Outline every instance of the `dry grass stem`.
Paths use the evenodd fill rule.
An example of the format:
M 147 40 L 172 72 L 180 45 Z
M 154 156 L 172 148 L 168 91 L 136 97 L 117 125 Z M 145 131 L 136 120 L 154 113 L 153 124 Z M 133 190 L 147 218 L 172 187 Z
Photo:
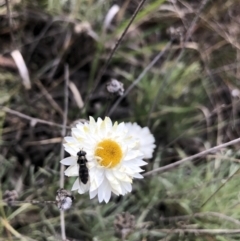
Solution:
M 145 173 L 144 176 L 149 176 L 154 175 L 157 173 L 161 173 L 172 170 L 173 169 L 183 164 L 187 163 L 187 162 L 197 158 L 203 157 L 208 154 L 211 153 L 215 152 L 222 149 L 223 148 L 236 144 L 239 142 L 240 142 L 240 138 L 238 138 L 236 139 L 223 144 L 219 145 L 196 154 L 188 157 L 184 158 L 181 160 L 165 166 L 163 167 L 157 168 L 151 171 Z
M 220 219 L 227 220 L 225 221 L 231 222 L 238 226 L 240 226 L 240 221 L 234 218 L 228 216 L 221 213 L 213 212 L 206 212 L 204 213 L 197 213 L 190 215 L 179 216 L 171 217 L 161 217 L 160 220 L 163 221 L 167 221 L 176 222 L 180 220 L 189 220 L 195 218 L 214 217 Z
M 187 229 L 163 229 L 151 230 L 154 232 L 164 233 L 173 234 L 187 234 L 204 235 L 208 234 L 213 235 L 229 235 L 240 234 L 240 229 L 191 229 L 185 228 Z
M 38 123 L 44 124 L 52 126 L 57 126 L 55 127 L 63 128 L 63 125 L 48 121 L 43 120 L 38 118 L 36 118 L 29 116 L 17 111 L 11 109 L 7 107 L 2 107 L 1 110 L 8 113 L 15 115 L 21 118 L 29 120 L 29 121 L 35 125 Z M 70 129 L 70 127 L 65 127 L 68 128 Z
M 64 115 L 64 114 L 61 108 L 56 102 L 53 98 L 48 92 L 44 86 L 42 85 L 41 81 L 37 80 L 35 80 L 35 82 L 43 94 L 43 96 L 45 96 L 51 106 L 62 116 Z
M 69 68 L 66 64 L 64 69 L 65 71 L 65 76 L 64 95 L 64 112 L 63 121 L 62 136 L 63 138 L 66 134 L 66 130 L 68 111 L 68 99 L 69 91 L 68 93 L 69 79 Z M 66 240 L 65 221 L 64 215 L 64 211 L 62 210 L 61 209 L 60 214 L 61 230 L 62 240 Z M 60 164 L 60 188 L 64 188 L 64 172 L 65 168 L 64 165 Z M 63 144 L 61 148 L 60 159 L 62 160 L 64 157 L 64 149 Z

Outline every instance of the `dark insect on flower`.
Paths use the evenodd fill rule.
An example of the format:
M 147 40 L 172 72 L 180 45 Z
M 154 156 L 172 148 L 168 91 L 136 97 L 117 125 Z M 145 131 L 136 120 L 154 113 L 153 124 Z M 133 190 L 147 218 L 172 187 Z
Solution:
M 77 162 L 79 166 L 79 178 L 83 184 L 86 184 L 88 181 L 88 177 L 89 175 L 87 165 L 86 166 L 87 161 L 86 156 L 86 152 L 81 150 L 77 154 L 78 158 Z

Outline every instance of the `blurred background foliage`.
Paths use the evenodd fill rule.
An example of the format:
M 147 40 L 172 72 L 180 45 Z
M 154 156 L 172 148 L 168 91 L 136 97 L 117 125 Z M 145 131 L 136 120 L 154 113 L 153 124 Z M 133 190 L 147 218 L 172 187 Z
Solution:
M 126 89 L 133 84 L 155 57 L 162 52 L 162 56 L 112 111 L 110 116 L 113 120 L 138 122 L 141 126 L 148 126 L 155 137 L 157 146 L 154 157 L 146 168 L 147 171 L 166 165 L 209 148 L 238 138 L 240 133 L 239 118 L 240 113 L 239 96 L 240 61 L 239 42 L 240 4 L 238 0 L 215 1 L 177 0 L 149 0 L 144 4 L 99 81 L 99 74 L 111 51 L 140 2 L 136 0 L 13 0 L 9 1 L 1 0 L 0 5 L 0 143 L 0 175 L 1 197 L 8 190 L 16 190 L 19 195 L 18 200 L 54 200 L 59 186 L 59 167 L 61 143 L 61 127 L 47 125 L 30 118 L 36 118 L 62 125 L 64 110 L 64 68 L 69 67 L 70 76 L 68 126 L 78 119 L 108 115 L 111 107 L 119 99 L 106 92 L 106 83 L 113 78 L 123 82 Z M 239 156 L 239 144 L 232 146 L 202 157 L 168 172 L 147 177 L 143 180 L 135 180 L 132 193 L 122 197 L 113 196 L 108 204 L 101 204 L 95 199 L 89 201 L 88 194 L 82 195 L 75 194 L 75 200 L 73 208 L 66 212 L 66 229 L 68 240 L 150 240 L 184 240 L 188 241 L 203 240 L 211 241 L 240 240 Z M 1 200 L 0 211 L 0 240 L 61 240 L 59 210 L 54 206 L 35 206 L 28 204 L 17 206 L 6 206 Z M 116 215 L 127 212 L 135 217 L 135 227 L 127 238 L 119 238 L 116 234 Z M 27 76 L 20 77 L 17 64 L 10 53 L 15 50 L 19 50 L 27 66 L 31 83 L 30 90 L 24 87 Z M 65 189 L 70 190 L 75 178 L 65 178 Z M 110 21 L 105 21 L 114 7 L 119 10 L 112 17 Z

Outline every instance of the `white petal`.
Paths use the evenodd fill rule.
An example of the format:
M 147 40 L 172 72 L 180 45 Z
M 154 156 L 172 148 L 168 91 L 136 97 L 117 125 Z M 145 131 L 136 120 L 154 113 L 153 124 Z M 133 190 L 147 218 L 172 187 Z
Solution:
M 111 196 L 111 189 L 109 184 L 107 180 L 104 180 L 100 187 L 98 189 L 98 196 L 99 202 L 102 202 L 103 200 L 107 203 L 109 200 Z
M 81 194 L 82 194 L 88 191 L 89 189 L 89 182 L 88 182 L 85 184 L 84 185 L 81 181 L 79 186 L 78 193 Z
M 132 180 L 125 172 L 116 171 L 116 169 L 113 173 L 114 176 L 120 181 L 130 182 L 131 184 Z
M 98 199 L 100 204 L 103 200 L 104 198 L 103 188 L 100 188 L 103 186 L 101 185 L 98 189 Z
M 66 165 L 73 165 L 77 164 L 77 161 L 75 157 L 70 156 L 70 157 L 65 158 L 60 161 L 61 164 Z
M 133 162 L 139 166 L 143 166 L 148 164 L 148 163 L 140 159 L 138 159 Z
M 74 148 L 67 145 L 68 144 L 63 144 L 64 147 L 66 152 L 67 152 L 72 156 L 76 156 L 77 152 L 78 152 L 78 148 L 75 148 L 74 150 Z
M 139 140 L 139 145 L 138 149 L 144 154 L 144 158 L 151 158 L 155 147 L 157 146 L 154 144 L 155 140 L 154 136 L 152 135 L 148 127 L 141 128 L 137 123 L 126 123 L 126 126 L 129 132 L 129 136 L 130 135 L 135 138 L 138 138 Z
M 122 182 L 122 185 L 127 192 L 131 192 L 132 190 L 132 185 L 130 183 Z
M 105 186 L 105 191 L 104 189 L 105 193 L 104 201 L 107 203 L 109 202 L 111 195 L 111 188 L 108 182 L 107 183 Z
M 112 191 L 117 195 L 122 194 L 122 188 L 120 182 L 118 184 L 110 183 Z
M 90 116 L 89 119 L 89 126 L 92 126 L 93 128 L 96 127 L 96 123 L 93 117 Z M 100 119 L 99 117 L 98 119 Z
M 134 179 L 135 178 L 142 179 L 144 178 L 141 174 L 137 173 L 133 174 Z
M 79 170 L 79 168 L 77 164 L 75 165 L 73 165 L 67 168 L 64 173 L 65 173 L 66 176 L 78 176 Z
M 126 156 L 124 157 L 124 161 L 127 161 L 132 160 L 136 158 L 142 158 L 144 157 L 143 153 L 138 150 L 130 150 L 132 151 L 128 151 Z
M 98 193 L 98 192 L 97 188 L 96 190 L 92 191 L 89 192 L 90 198 L 91 199 L 95 197 Z
M 124 123 L 120 123 L 117 127 L 116 131 L 116 135 L 118 135 L 122 136 L 124 134 L 122 133 L 127 133 L 127 130 Z
M 82 129 L 84 125 L 84 124 L 80 122 L 81 123 L 77 123 L 75 128 L 72 128 L 72 132 L 76 130 L 74 129 L 77 129 L 82 130 Z
M 65 138 L 64 136 L 64 140 L 68 143 L 75 143 L 78 141 L 73 137 L 69 136 L 66 136 Z
M 77 178 L 74 183 L 71 190 L 74 191 L 78 189 L 79 189 L 80 185 L 79 180 L 79 178 Z
M 136 169 L 135 171 L 135 167 L 131 167 L 130 165 L 130 167 L 124 163 L 122 163 L 122 166 L 118 168 L 119 172 L 120 172 L 126 175 L 131 176 L 135 173 L 139 171 Z M 129 181 L 124 180 L 124 181 L 129 182 Z
M 121 184 L 122 191 L 122 195 L 125 195 L 127 192 L 125 188 L 124 189 L 123 181 Z
M 110 183 L 117 184 L 119 183 L 115 176 L 113 175 L 112 170 L 106 170 L 105 173 L 106 177 Z
M 154 149 L 155 149 L 156 145 L 153 144 L 149 145 L 146 144 L 145 146 L 141 146 L 141 151 L 143 152 L 144 156 L 145 159 L 149 159 L 152 158 Z
M 97 120 L 96 124 L 97 124 L 98 127 L 100 127 L 102 122 L 103 122 L 102 118 L 98 117 Z
M 121 194 L 122 194 L 121 184 L 120 186 L 119 182 L 121 182 L 115 177 L 113 172 L 110 170 L 109 170 L 105 172 L 106 176 L 106 178 L 107 178 L 112 190 L 113 190 L 114 193 L 118 195 Z
M 114 170 L 113 173 L 114 176 L 119 180 L 123 180 L 126 174 L 127 173 L 122 172 L 118 170 Z
M 139 167 L 140 166 L 136 164 L 135 161 L 130 161 L 132 162 L 122 162 L 122 166 L 127 168 L 131 168 L 130 169 L 135 171 L 133 172 L 140 172 L 143 170 Z
M 106 129 L 108 129 L 108 130 L 112 128 L 113 124 L 110 118 L 109 117 L 105 117 Z
M 78 140 L 83 138 L 84 137 L 84 133 L 81 132 L 83 131 L 81 131 L 77 128 L 72 128 L 72 136 L 74 137 Z
M 93 168 L 89 170 L 89 174 L 91 183 L 90 187 L 90 191 L 93 191 L 99 187 L 102 183 L 104 179 L 104 169 L 94 168 Z
M 143 172 L 144 170 L 137 166 L 133 165 L 130 163 L 125 164 L 124 162 L 124 164 L 125 172 L 130 175 L 132 175 L 134 173 L 139 172 Z
M 104 129 L 108 131 L 109 130 L 112 128 L 112 122 L 110 118 L 109 117 L 105 117 L 103 124 L 104 122 Z

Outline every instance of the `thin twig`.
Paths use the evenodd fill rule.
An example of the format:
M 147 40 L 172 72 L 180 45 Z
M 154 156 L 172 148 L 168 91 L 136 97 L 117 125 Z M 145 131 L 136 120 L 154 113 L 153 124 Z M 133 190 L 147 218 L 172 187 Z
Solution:
M 38 87 L 41 91 L 43 95 L 48 101 L 51 106 L 62 116 L 64 115 L 63 111 L 56 101 L 53 98 L 41 82 L 41 81 L 37 79 L 36 81 L 35 79 L 35 82 Z
M 197 158 L 202 157 L 212 152 L 216 152 L 216 151 L 226 147 L 229 146 L 233 145 L 239 142 L 240 142 L 240 138 L 238 138 L 236 139 L 223 144 L 213 147 L 191 156 L 184 158 L 183 159 L 171 164 L 167 165 L 163 167 L 157 168 L 142 175 L 147 176 L 149 176 L 158 173 L 162 173 L 173 169 L 183 164 L 187 163 L 187 162 Z
M 103 66 L 100 70 L 98 75 L 95 81 L 95 84 L 88 98 L 89 99 L 96 88 L 98 84 L 101 79 L 102 76 L 105 72 L 111 60 L 119 45 L 123 39 L 132 23 L 136 17 L 138 13 L 142 7 L 146 0 L 141 0 L 141 1 L 133 14 L 127 26 L 124 30 L 122 34 L 115 44 L 114 48 L 111 51 L 107 60 Z
M 25 141 L 24 146 L 35 146 L 46 145 L 58 143 L 62 143 L 63 138 L 61 137 L 55 137 L 57 138 L 43 139 L 45 140 L 35 141 L 26 142 Z
M 139 76 L 128 88 L 125 92 L 115 103 L 110 110 L 108 114 L 109 117 L 115 109 L 119 104 L 128 94 L 140 81 L 146 74 L 156 63 L 165 53 L 170 47 L 172 43 L 171 40 L 160 53 L 155 57 L 143 71 Z
M 64 137 L 66 133 L 66 128 L 68 112 L 68 94 L 69 76 L 69 69 L 68 65 L 65 65 L 65 76 L 64 95 L 64 107 L 63 124 L 62 133 L 62 137 Z M 60 212 L 61 228 L 61 232 L 62 240 L 66 240 L 65 221 L 64 215 L 64 211 L 61 210 Z M 63 188 L 64 186 L 64 169 L 65 169 L 63 164 L 61 164 L 60 171 L 60 188 Z M 64 151 L 63 144 L 61 148 L 60 159 L 62 160 L 64 157 Z
M 201 235 L 205 234 L 220 235 L 227 235 L 240 234 L 240 229 L 191 229 L 185 228 L 187 229 L 159 229 L 151 230 L 151 232 L 167 233 L 171 234 L 175 233 L 180 234 L 192 234 Z
M 54 58 L 53 64 L 54 62 L 53 67 L 51 71 L 48 76 L 48 78 L 52 79 L 57 70 L 57 68 L 58 68 L 61 61 L 64 55 L 67 51 L 69 48 L 71 44 L 71 41 L 72 33 L 70 29 L 67 29 L 63 44 L 63 46 L 58 55 L 55 59 Z M 68 71 L 69 73 L 69 70 Z
M 26 119 L 32 122 L 33 123 L 37 124 L 38 123 L 44 124 L 52 126 L 54 126 L 58 127 L 63 128 L 63 125 L 48 121 L 43 120 L 38 118 L 36 118 L 29 116 L 17 111 L 11 109 L 7 107 L 2 107 L 0 110 L 1 110 L 10 114 L 12 114 L 24 119 Z M 66 126 L 67 129 L 70 129 L 70 127 Z
M 18 206 L 24 204 L 40 205 L 42 204 L 45 205 L 54 205 L 52 204 L 56 205 L 57 203 L 57 201 L 45 201 L 31 200 L 27 200 L 25 201 L 10 201 L 8 202 L 4 201 L 0 201 L 0 205 L 7 206 Z
M 238 226 L 240 226 L 240 221 L 238 220 L 221 213 L 215 212 L 206 212 L 202 213 L 195 213 L 192 215 L 186 215 L 170 217 L 160 217 L 160 221 L 170 221 L 176 222 L 180 220 L 189 220 L 193 218 L 213 217 L 217 217 L 216 218 L 225 220 L 233 223 L 237 225 Z

